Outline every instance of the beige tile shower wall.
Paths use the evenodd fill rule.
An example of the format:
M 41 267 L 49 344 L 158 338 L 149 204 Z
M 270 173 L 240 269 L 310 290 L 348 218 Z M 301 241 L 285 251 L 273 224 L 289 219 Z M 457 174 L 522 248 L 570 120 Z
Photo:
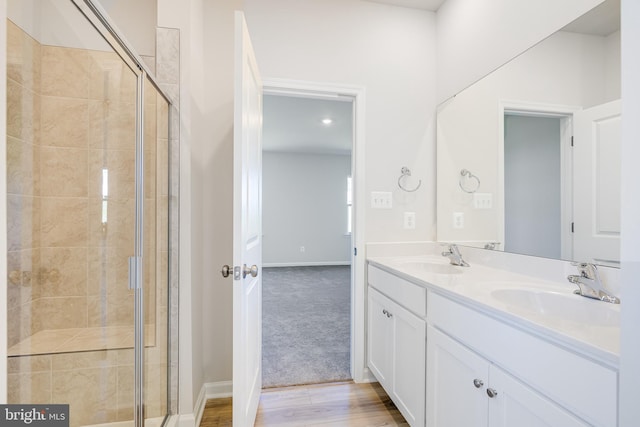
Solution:
M 8 222 L 7 226 L 8 262 L 8 317 L 11 321 L 8 330 L 8 343 L 9 347 L 32 334 L 36 327 L 31 317 L 35 302 L 40 299 L 40 289 L 38 285 L 40 265 L 40 227 L 39 206 L 40 178 L 39 121 L 40 103 L 41 46 L 37 42 L 9 21 L 7 27 L 7 162 Z
M 40 185 L 42 249 L 51 252 L 50 262 L 41 264 L 44 270 L 65 272 L 57 279 L 63 284 L 43 283 L 43 288 L 55 288 L 50 292 L 42 293 L 34 320 L 38 329 L 62 329 L 74 327 L 133 325 L 133 295 L 125 276 L 127 256 L 132 255 L 134 246 L 135 178 L 135 100 L 136 78 L 115 53 L 90 51 L 42 45 L 41 180 L 47 185 Z M 103 168 L 108 170 L 108 193 L 106 208 L 106 221 L 103 222 Z M 82 264 L 90 268 L 70 268 Z M 69 254 L 65 262 L 61 262 L 65 253 Z M 56 294 L 55 289 L 67 290 Z
M 52 403 L 70 404 L 70 427 L 120 421 L 130 421 L 133 417 L 133 367 L 134 355 L 132 349 L 125 349 L 32 356 L 10 357 L 8 367 L 8 378 L 9 402 Z M 150 379 L 154 388 L 162 385 L 160 379 Z
M 134 252 L 136 77 L 115 53 L 49 46 L 42 46 L 13 23 L 8 22 L 8 194 L 9 216 L 8 231 L 10 284 L 9 288 L 10 346 L 41 330 L 84 327 L 133 325 L 133 293 L 128 289 L 127 258 Z M 147 290 L 150 294 L 148 324 L 155 319 L 155 260 L 150 260 Z M 108 169 L 107 222 L 103 224 L 102 169 Z M 156 115 L 148 115 L 145 128 L 148 140 L 154 141 L 156 132 Z M 155 180 L 148 180 L 149 209 L 155 196 Z M 156 157 L 154 144 L 147 163 L 155 167 Z M 150 111 L 155 111 L 156 100 L 149 90 L 146 102 L 154 106 Z M 148 215 L 149 229 L 156 231 L 155 215 Z M 150 247 L 149 258 L 155 258 L 155 249 Z

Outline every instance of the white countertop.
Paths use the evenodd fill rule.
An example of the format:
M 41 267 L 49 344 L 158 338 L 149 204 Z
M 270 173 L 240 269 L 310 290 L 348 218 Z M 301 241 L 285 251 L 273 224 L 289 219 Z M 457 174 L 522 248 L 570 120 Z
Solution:
M 569 282 L 549 281 L 501 269 L 488 267 L 475 263 L 468 267 L 449 266 L 447 259 L 439 255 L 427 255 L 423 256 L 390 256 L 368 257 L 368 263 L 490 315 L 499 318 L 527 331 L 543 337 L 567 348 L 617 369 L 619 364 L 620 340 L 620 330 L 619 323 L 620 305 L 611 304 L 572 294 L 577 287 Z M 536 292 L 561 294 L 558 300 L 561 304 L 567 302 L 567 310 L 574 310 L 576 314 L 574 319 L 567 319 L 562 312 L 565 307 L 556 305 L 549 314 L 500 299 L 497 294 L 521 289 Z

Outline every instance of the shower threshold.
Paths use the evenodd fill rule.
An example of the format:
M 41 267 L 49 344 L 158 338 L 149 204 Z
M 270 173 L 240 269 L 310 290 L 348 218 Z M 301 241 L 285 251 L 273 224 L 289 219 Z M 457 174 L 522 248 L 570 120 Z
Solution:
M 76 352 L 113 349 L 134 348 L 134 331 L 132 326 L 110 326 L 104 327 L 78 328 L 45 330 L 37 332 L 14 345 L 8 349 L 8 357 L 44 354 Z M 145 347 L 155 345 L 155 325 L 145 325 Z

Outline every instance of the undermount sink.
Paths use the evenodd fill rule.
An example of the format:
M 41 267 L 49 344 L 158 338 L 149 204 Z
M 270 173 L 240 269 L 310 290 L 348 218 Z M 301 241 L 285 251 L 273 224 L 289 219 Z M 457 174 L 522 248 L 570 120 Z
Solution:
M 450 264 L 445 260 L 445 262 L 435 261 L 437 260 L 431 261 L 422 260 L 420 261 L 415 260 L 413 261 L 402 261 L 402 266 L 407 268 L 437 274 L 458 274 L 462 273 L 462 267 L 458 267 Z
M 563 293 L 526 289 L 501 289 L 491 292 L 492 296 L 506 304 L 529 312 L 584 324 L 588 324 L 596 326 L 618 326 L 620 321 L 620 314 L 616 306 L 570 293 Z

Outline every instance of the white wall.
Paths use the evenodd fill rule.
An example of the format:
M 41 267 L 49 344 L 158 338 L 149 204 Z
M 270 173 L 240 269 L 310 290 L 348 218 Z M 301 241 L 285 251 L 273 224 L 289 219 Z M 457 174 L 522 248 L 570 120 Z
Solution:
M 347 178 L 351 172 L 351 155 L 311 154 L 275 152 L 264 152 L 263 153 L 263 266 L 345 264 L 350 262 L 351 235 L 347 235 L 347 206 L 346 202 Z M 304 253 L 299 249 L 305 247 Z
M 7 10 L 8 18 L 39 42 L 44 45 L 78 48 L 107 51 L 113 50 L 79 10 L 75 6 L 71 1 L 61 2 L 57 1 L 25 0 L 9 0 Z
M 550 35 L 604 0 L 447 0 L 437 12 L 438 68 L 438 102 L 442 102 L 522 52 Z
M 637 282 L 640 274 L 640 192 L 637 179 L 638 161 L 640 157 L 640 119 L 640 82 L 640 28 L 637 24 L 640 20 L 640 3 L 636 0 L 622 0 L 622 86 L 623 90 L 622 103 L 623 118 L 622 123 L 622 197 L 621 216 L 622 222 L 621 245 L 621 257 L 622 263 L 621 280 L 624 291 L 621 316 L 620 397 L 619 427 L 636 427 L 640 418 L 640 405 L 638 405 L 638 384 L 640 384 L 640 344 L 638 328 L 640 324 L 640 287 Z
M 156 31 L 157 15 L 157 0 L 137 0 L 133 1 L 111 0 L 96 0 L 105 10 L 110 17 L 127 40 L 133 47 L 138 55 L 149 56 L 155 56 Z
M 606 79 L 605 96 L 609 99 L 616 99 L 621 92 L 621 39 L 620 41 L 621 32 L 617 31 L 606 38 L 605 43 L 605 52 L 606 58 L 605 62 L 606 68 L 605 67 Z
M 42 44 L 47 45 L 89 49 L 107 51 L 113 50 L 104 39 L 98 34 L 90 23 L 71 1 L 12 0 L 8 1 L 8 17 L 25 31 Z M 126 2 L 115 0 L 95 0 L 96 7 L 103 9 L 111 24 L 116 27 L 129 45 L 138 55 L 146 57 L 155 57 L 155 40 L 157 13 L 157 0 L 138 0 L 134 2 Z
M 366 206 L 366 241 L 430 240 L 435 238 L 435 149 L 433 124 L 435 100 L 435 15 L 430 12 L 355 0 L 245 0 L 245 13 L 261 73 L 266 78 L 280 78 L 360 86 L 366 89 L 366 171 L 366 195 L 371 191 L 388 191 L 393 193 L 394 208 L 389 210 L 374 210 Z M 402 166 L 411 168 L 414 179 L 422 179 L 422 187 L 415 193 L 405 193 L 398 189 L 397 182 Z M 403 211 L 416 212 L 416 230 L 403 230 Z
M 606 50 L 611 44 L 608 38 L 563 32 L 558 32 L 441 105 L 438 115 L 438 206 L 438 241 L 501 241 L 500 189 L 499 146 L 504 129 L 500 127 L 499 106 L 501 101 L 580 107 L 588 107 L 619 98 L 621 93 L 606 89 L 617 87 L 616 82 L 608 83 L 606 78 L 613 74 L 606 72 L 615 65 L 607 65 L 607 60 L 620 61 Z M 472 195 L 464 193 L 457 186 L 462 168 L 469 170 L 482 181 L 478 192 L 494 194 L 493 209 L 474 210 Z M 452 212 L 463 212 L 465 217 L 464 229 L 453 229 Z

